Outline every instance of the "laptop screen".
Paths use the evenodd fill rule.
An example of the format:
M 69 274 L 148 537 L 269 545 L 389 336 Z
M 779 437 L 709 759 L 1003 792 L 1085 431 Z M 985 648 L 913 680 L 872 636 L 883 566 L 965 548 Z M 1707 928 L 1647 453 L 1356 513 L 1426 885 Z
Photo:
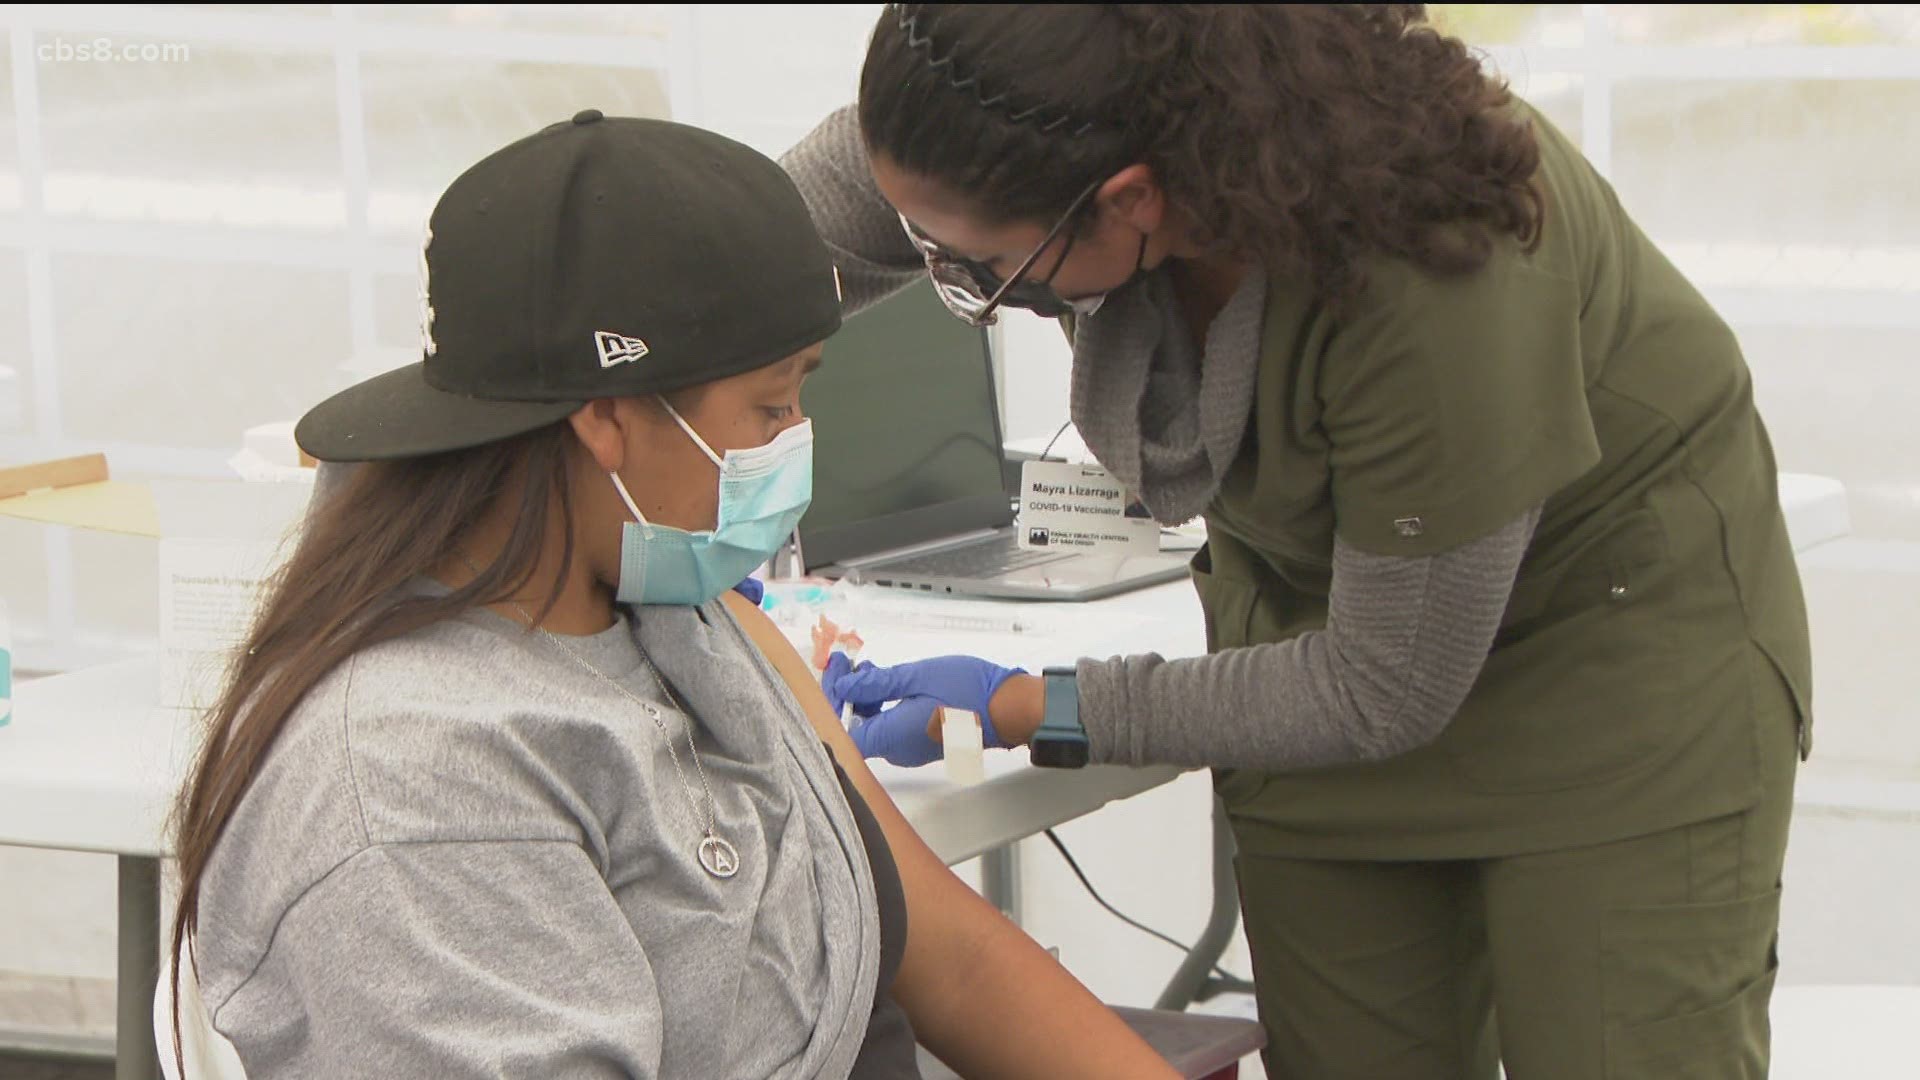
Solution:
M 803 388 L 802 405 L 815 429 L 814 498 L 799 528 L 807 569 L 971 531 L 1009 525 L 1014 515 L 1002 479 L 1003 450 L 986 333 L 951 316 L 924 281 L 851 319 L 826 343 L 822 364 Z

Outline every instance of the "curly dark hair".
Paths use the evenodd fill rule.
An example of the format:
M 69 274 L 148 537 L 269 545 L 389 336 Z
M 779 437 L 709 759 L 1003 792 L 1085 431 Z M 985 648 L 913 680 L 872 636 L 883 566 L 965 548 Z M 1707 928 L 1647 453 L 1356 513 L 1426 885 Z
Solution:
M 1533 180 L 1540 158 L 1533 131 L 1504 82 L 1489 76 L 1463 43 L 1428 26 L 1423 5 L 1023 5 L 889 4 L 874 32 L 861 77 L 858 115 L 870 152 L 969 195 L 982 215 L 997 222 L 1052 220 L 1093 180 L 1144 160 L 1173 201 L 1193 213 L 1219 251 L 1258 262 L 1279 278 L 1306 283 L 1333 303 L 1349 301 L 1365 287 L 1361 261 L 1375 253 L 1404 258 L 1437 274 L 1468 273 L 1484 265 L 1502 234 L 1529 248 L 1537 243 L 1546 208 Z

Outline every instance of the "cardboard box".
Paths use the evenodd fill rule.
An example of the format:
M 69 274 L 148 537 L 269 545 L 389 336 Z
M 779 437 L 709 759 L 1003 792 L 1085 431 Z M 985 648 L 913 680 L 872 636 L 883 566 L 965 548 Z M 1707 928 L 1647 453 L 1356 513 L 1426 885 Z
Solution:
M 211 705 L 222 683 L 229 658 L 250 629 L 262 585 L 292 547 L 312 489 L 311 476 L 296 476 L 288 482 L 198 481 L 113 482 L 102 455 L 0 470 L 0 514 L 48 524 L 153 537 L 158 546 L 161 665 L 157 701 L 165 707 L 201 709 Z
M 160 704 L 167 707 L 201 709 L 211 707 L 223 685 L 229 660 L 250 631 L 264 585 L 298 540 L 298 529 L 312 490 L 311 483 L 251 483 L 235 481 L 157 481 L 152 485 L 159 525 Z

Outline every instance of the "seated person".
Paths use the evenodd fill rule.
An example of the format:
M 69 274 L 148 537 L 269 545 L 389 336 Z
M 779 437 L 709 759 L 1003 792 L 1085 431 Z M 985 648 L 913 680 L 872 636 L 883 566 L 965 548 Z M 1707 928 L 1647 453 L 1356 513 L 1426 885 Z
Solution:
M 422 261 L 424 361 L 355 386 L 308 413 L 296 435 L 322 462 L 363 462 L 325 486 L 234 667 L 176 814 L 183 889 L 174 939 L 187 942 L 213 1027 L 233 1044 L 250 1077 L 914 1077 L 914 1038 L 966 1075 L 1172 1076 L 1166 1064 L 1055 962 L 940 864 L 879 787 L 798 655 L 754 605 L 729 591 L 788 534 L 811 495 L 811 430 L 798 408 L 800 386 L 841 319 L 836 273 L 796 190 L 775 164 L 746 147 L 692 127 L 586 112 L 497 151 L 456 179 L 434 208 Z

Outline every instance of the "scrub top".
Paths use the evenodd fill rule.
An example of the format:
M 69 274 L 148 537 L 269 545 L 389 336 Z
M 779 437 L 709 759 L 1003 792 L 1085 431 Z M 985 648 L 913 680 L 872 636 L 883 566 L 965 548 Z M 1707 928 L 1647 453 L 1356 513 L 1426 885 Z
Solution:
M 1287 774 L 1219 770 L 1215 776 L 1244 852 L 1282 857 L 1427 858 L 1492 856 L 1606 841 L 1744 810 L 1759 797 L 1757 714 L 1790 697 L 1805 755 L 1810 722 L 1811 667 L 1804 602 L 1778 496 L 1776 464 L 1738 344 L 1725 323 L 1625 214 L 1611 188 L 1544 117 L 1518 101 L 1538 132 L 1546 223 L 1534 250 L 1503 236 L 1482 271 L 1448 278 L 1389 257 L 1368 262 L 1366 291 L 1343 311 L 1276 283 L 1268 292 L 1255 406 L 1245 446 L 1206 513 L 1209 542 L 1193 562 L 1212 650 L 1283 640 L 1326 625 L 1334 536 L 1369 553 L 1426 557 L 1483 536 L 1545 504 L 1490 657 L 1463 707 L 1436 742 L 1388 761 Z

